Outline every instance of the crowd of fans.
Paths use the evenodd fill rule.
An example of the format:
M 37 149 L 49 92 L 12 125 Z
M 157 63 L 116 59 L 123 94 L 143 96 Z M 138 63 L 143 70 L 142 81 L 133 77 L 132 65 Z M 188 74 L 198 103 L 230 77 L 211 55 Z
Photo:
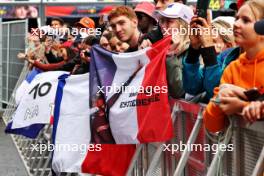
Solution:
M 214 19 L 208 10 L 206 19 L 196 15 L 195 9 L 177 0 L 155 0 L 155 4 L 148 2 L 139 3 L 134 9 L 127 6 L 120 6 L 112 9 L 101 18 L 99 30 L 92 19 L 88 17 L 83 18 L 72 26 L 66 26 L 61 18 L 53 18 L 50 25 L 39 29 L 49 34 L 42 36 L 31 35 L 28 40 L 28 48 L 26 53 L 19 53 L 17 58 L 29 60 L 29 67 L 37 67 L 44 71 L 57 70 L 69 71 L 73 74 L 81 74 L 89 72 L 90 50 L 93 45 L 98 44 L 106 50 L 117 53 L 130 52 L 136 51 L 150 46 L 167 35 L 171 35 L 171 45 L 168 51 L 166 64 L 169 95 L 174 98 L 184 98 L 195 103 L 200 102 L 209 103 L 204 113 L 205 127 L 213 133 L 224 129 L 228 121 L 227 116 L 235 114 L 240 116 L 251 123 L 264 118 L 264 102 L 259 99 L 251 99 L 247 92 L 251 89 L 257 90 L 259 94 L 264 93 L 264 81 L 261 77 L 264 73 L 262 66 L 264 62 L 264 36 L 258 35 L 254 30 L 254 22 L 264 19 L 264 0 L 248 0 L 238 10 L 235 17 L 231 16 L 225 17 L 221 16 Z M 64 35 L 51 35 L 49 31 L 65 31 L 70 28 Z M 178 31 L 199 31 L 188 33 L 182 33 Z M 78 30 L 78 34 L 73 34 L 74 29 Z M 98 31 L 101 35 L 96 35 Z

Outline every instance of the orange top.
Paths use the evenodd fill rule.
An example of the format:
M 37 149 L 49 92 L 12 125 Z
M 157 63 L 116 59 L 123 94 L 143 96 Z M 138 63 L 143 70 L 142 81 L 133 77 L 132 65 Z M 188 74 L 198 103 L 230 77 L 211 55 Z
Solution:
M 264 92 L 264 48 L 254 57 L 256 58 L 249 59 L 246 57 L 246 53 L 241 54 L 238 59 L 230 63 L 224 71 L 219 85 L 226 83 L 235 85 L 246 89 L 250 89 L 254 87 L 258 88 L 263 94 Z M 205 126 L 208 130 L 212 132 L 216 132 L 222 130 L 225 126 L 226 122 L 225 115 L 218 106 L 213 103 L 214 102 L 209 102 L 204 113 L 204 120 Z M 216 96 L 219 91 L 219 87 L 214 88 L 214 95 Z

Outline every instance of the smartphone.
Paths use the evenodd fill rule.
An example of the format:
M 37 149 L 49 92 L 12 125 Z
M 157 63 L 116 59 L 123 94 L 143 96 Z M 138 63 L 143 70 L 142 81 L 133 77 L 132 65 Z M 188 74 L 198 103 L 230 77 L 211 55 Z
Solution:
M 197 12 L 198 17 L 201 17 L 206 19 L 207 17 L 207 10 L 209 6 L 210 0 L 198 0 L 197 3 L 196 10 L 196 14 Z
M 244 93 L 247 97 L 249 101 L 254 101 L 259 99 L 262 95 L 258 90 L 257 88 L 254 88 L 250 89 L 246 91 L 244 91 Z

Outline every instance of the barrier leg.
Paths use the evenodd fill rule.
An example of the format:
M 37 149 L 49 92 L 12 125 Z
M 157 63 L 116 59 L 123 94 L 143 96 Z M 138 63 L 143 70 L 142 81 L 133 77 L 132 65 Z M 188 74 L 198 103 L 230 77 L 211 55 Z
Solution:
M 255 167 L 253 172 L 252 176 L 263 176 L 264 174 L 264 148 L 263 146 L 262 151 Z
M 131 176 L 134 168 L 138 159 L 143 148 L 144 144 L 140 144 L 137 148 L 135 153 L 131 161 L 131 163 L 126 174 L 127 176 Z
M 160 158 L 164 149 L 164 144 L 159 142 L 158 147 L 154 155 L 147 172 L 146 175 L 147 176 L 151 176 L 154 174 L 152 174 L 156 168 Z M 180 111 L 180 108 L 178 104 L 176 103 L 175 103 L 171 114 L 173 123 L 175 122 L 176 118 L 176 113 Z
M 159 160 L 162 154 L 164 147 L 164 146 L 161 142 L 158 146 L 158 148 L 155 153 L 153 157 L 152 162 L 151 162 L 148 170 L 146 176 L 151 176 L 154 174 L 152 174 L 156 168 Z
M 202 124 L 202 111 L 201 109 L 198 115 L 197 119 L 194 126 L 189 138 L 186 144 L 188 146 L 192 144 L 194 143 L 197 137 Z M 180 159 L 175 172 L 174 171 L 174 176 L 179 176 L 183 175 L 183 172 L 189 156 L 191 152 L 191 151 L 188 150 L 188 147 L 183 151 L 183 153 Z
M 220 169 L 218 168 L 221 163 L 221 160 L 225 152 L 226 151 L 218 150 L 217 151 L 215 155 L 207 173 L 207 176 L 210 176 L 217 175 L 217 171 Z M 227 146 L 232 136 L 233 124 L 233 122 L 231 118 L 230 125 L 227 130 L 223 142 L 221 142 L 217 145 L 220 145 L 225 144 L 223 145 Z M 222 170 L 221 168 L 220 170 Z

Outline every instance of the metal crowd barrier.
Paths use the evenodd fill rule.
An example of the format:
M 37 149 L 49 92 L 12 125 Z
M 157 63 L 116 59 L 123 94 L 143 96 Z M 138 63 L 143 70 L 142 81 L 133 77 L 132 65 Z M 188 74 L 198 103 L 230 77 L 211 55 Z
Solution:
M 16 84 L 17 84 L 18 79 L 24 66 L 24 61 L 17 59 L 17 54 L 20 52 L 25 52 L 26 48 L 25 43 L 25 39 L 27 35 L 28 21 L 26 20 L 11 21 L 5 22 L 1 22 L 1 18 L 0 21 L 0 76 L 1 74 L 0 89 L 1 87 L 0 96 L 1 102 L 5 104 L 8 103 L 9 100 Z
M 138 145 L 136 152 L 132 160 L 126 175 L 131 176 L 191 176 L 204 175 L 211 176 L 216 175 L 233 176 L 247 176 L 251 175 L 256 176 L 263 176 L 264 168 L 264 121 L 257 122 L 250 126 L 247 126 L 238 120 L 232 120 L 232 125 L 229 129 L 230 133 L 226 134 L 224 138 L 219 135 L 213 137 L 208 134 L 203 126 L 202 113 L 204 106 L 197 104 L 193 104 L 180 100 L 171 100 L 172 114 L 172 118 L 174 122 L 175 132 L 175 138 L 165 143 L 156 143 L 142 144 Z M 40 176 L 51 176 L 51 152 L 45 151 L 42 153 L 31 149 L 33 144 L 47 144 L 51 139 L 52 126 L 47 125 L 40 133 L 36 139 L 31 139 L 17 135 L 12 135 L 12 138 L 23 161 L 29 175 Z M 227 144 L 230 143 L 234 144 L 234 151 L 230 152 L 217 152 L 214 156 L 211 151 L 191 151 L 185 148 L 185 150 L 172 152 L 167 150 L 168 144 L 176 144 L 180 145 L 181 143 L 186 144 L 208 144 L 223 143 Z M 28 71 L 27 66 L 24 67 L 13 92 L 3 116 L 6 125 L 10 119 L 16 108 L 14 94 L 17 88 L 25 78 Z M 74 176 L 79 175 L 76 173 L 61 173 L 60 176 Z
M 127 175 L 140 176 L 196 176 L 200 175 L 215 176 L 221 175 L 222 176 L 264 176 L 264 121 L 258 121 L 249 126 L 237 117 L 230 118 L 230 126 L 225 134 L 221 135 L 220 134 L 213 136 L 208 133 L 203 126 L 202 117 L 203 105 L 194 104 L 181 100 L 172 101 L 173 106 L 172 117 L 174 118 L 175 138 L 167 143 L 147 144 L 139 144 L 134 157 L 128 170 Z M 165 144 L 176 144 L 180 145 L 181 141 L 185 144 L 211 144 L 209 145 L 233 144 L 233 151 L 226 151 L 226 152 L 219 150 L 214 154 L 210 151 L 191 151 L 187 149 L 173 153 L 167 151 Z
M 41 169 L 40 165 L 42 161 L 43 163 L 43 159 L 47 159 L 46 153 L 45 152 L 41 155 L 37 154 L 40 152 L 34 152 L 34 150 L 31 150 L 31 144 L 35 144 L 39 142 L 43 143 L 48 140 L 50 140 L 43 134 L 48 134 L 48 132 L 50 128 L 49 127 L 45 127 L 36 139 L 33 140 L 20 135 L 11 135 L 11 136 L 16 147 L 29 175 L 44 175 L 43 173 L 45 173 L 45 169 Z M 13 92 L 2 117 L 5 124 L 7 125 L 8 123 L 11 119 L 14 112 L 16 108 L 15 97 L 15 93 L 19 85 L 25 80 L 26 76 L 29 71 L 27 65 L 25 65 L 21 73 Z M 42 171 L 42 173 L 38 174 L 39 171 Z M 47 164 L 46 161 L 45 164 Z
M 17 149 L 26 169 L 29 176 L 50 176 L 52 175 L 51 168 L 51 155 L 52 153 L 47 150 L 41 153 L 39 151 L 33 150 L 33 145 L 40 144 L 46 144 L 51 143 L 51 140 L 52 126 L 47 124 L 39 134 L 37 138 L 35 139 L 28 138 L 20 135 L 11 135 L 13 141 Z M 24 81 L 29 71 L 27 66 L 26 64 L 23 68 L 16 85 L 14 89 L 11 97 L 4 112 L 2 117 L 5 124 L 7 125 L 8 123 L 11 119 L 14 112 L 16 108 L 15 97 L 15 93 L 20 84 Z M 60 176 L 76 176 L 79 174 L 75 173 L 61 173 Z

